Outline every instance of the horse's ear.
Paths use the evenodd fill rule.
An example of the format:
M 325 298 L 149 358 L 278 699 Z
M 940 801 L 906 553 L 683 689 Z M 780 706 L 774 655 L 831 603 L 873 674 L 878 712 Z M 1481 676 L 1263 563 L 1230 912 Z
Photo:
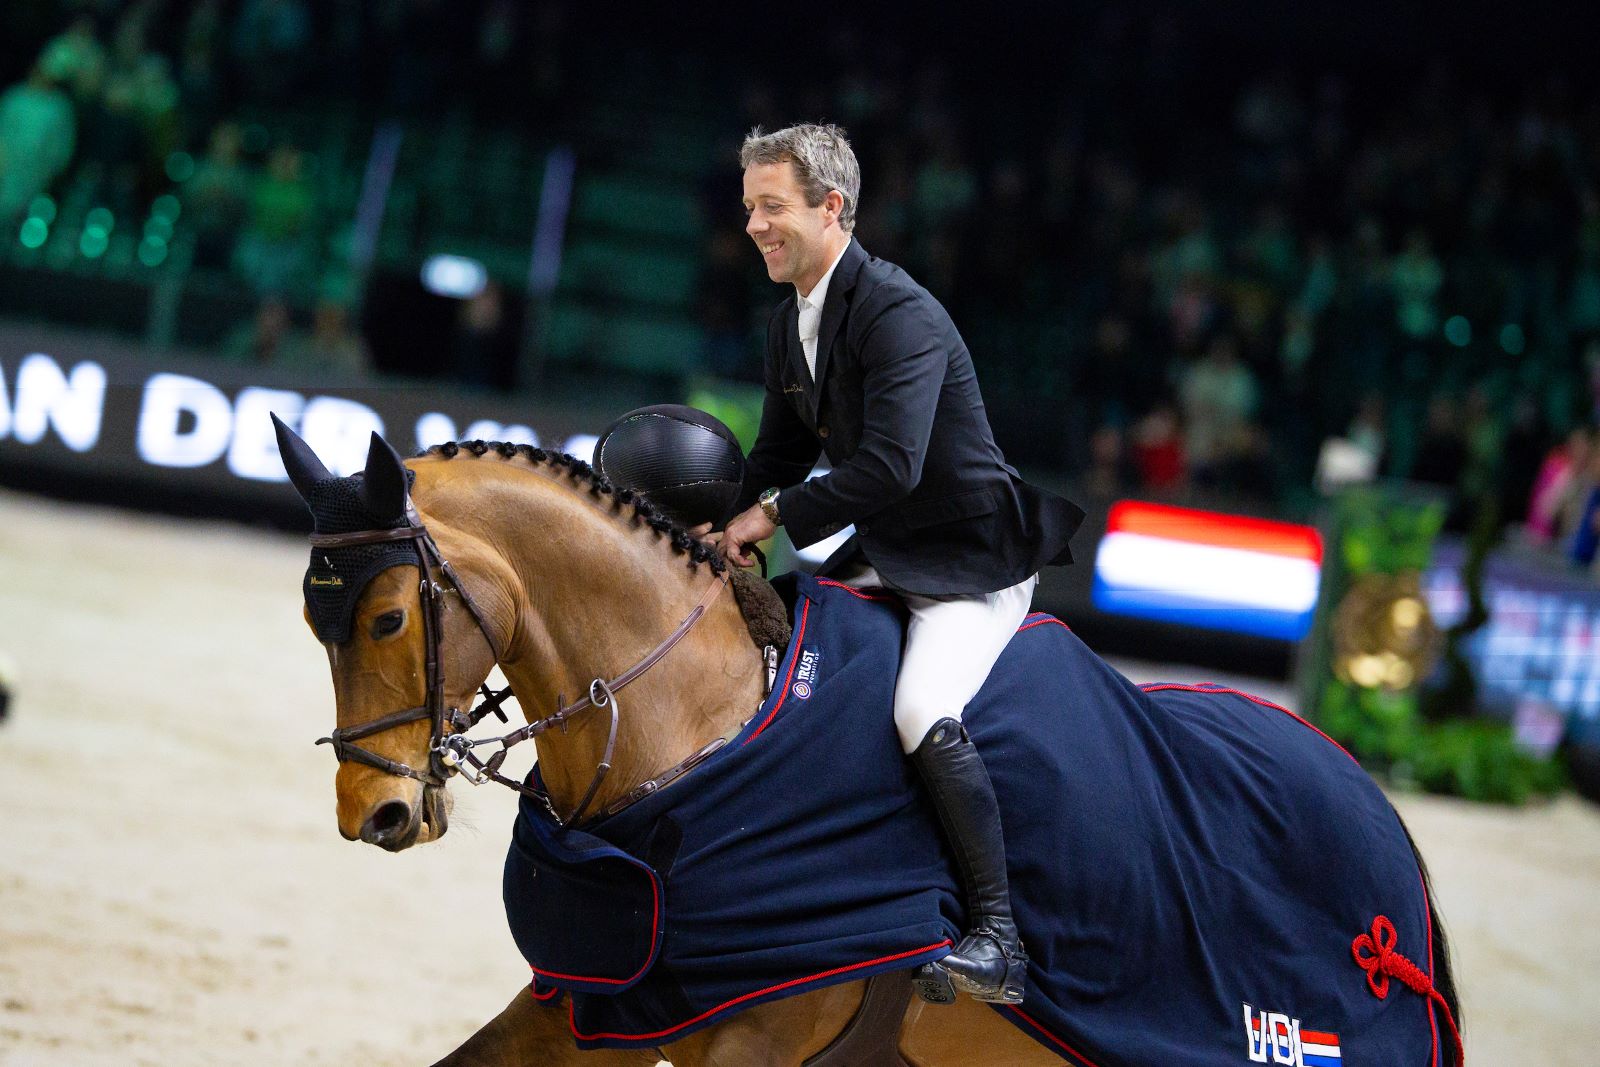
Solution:
M 271 415 L 282 460 L 291 482 L 303 498 L 307 500 L 312 486 L 333 477 L 308 445 L 275 414 Z
M 405 467 L 400 456 L 384 439 L 374 432 L 371 437 L 361 490 L 363 504 L 372 518 L 384 520 L 398 520 L 406 514 L 408 486 Z

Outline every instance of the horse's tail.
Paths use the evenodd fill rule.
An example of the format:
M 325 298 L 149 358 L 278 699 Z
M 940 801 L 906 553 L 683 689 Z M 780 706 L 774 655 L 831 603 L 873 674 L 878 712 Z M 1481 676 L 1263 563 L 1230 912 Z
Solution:
M 1429 917 L 1432 952 L 1432 984 L 1445 1003 L 1454 1023 L 1453 1031 L 1458 1046 L 1454 1062 L 1460 1063 L 1465 1058 L 1460 1036 L 1464 1031 L 1464 1020 L 1452 969 L 1448 942 L 1432 887 L 1431 878 L 1422 855 L 1404 820 L 1395 813 L 1415 859 L 1423 885 Z

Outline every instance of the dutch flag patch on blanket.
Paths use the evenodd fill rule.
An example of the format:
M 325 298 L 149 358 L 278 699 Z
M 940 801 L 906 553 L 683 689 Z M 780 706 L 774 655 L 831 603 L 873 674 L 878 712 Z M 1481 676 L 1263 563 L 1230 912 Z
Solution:
M 1288 1067 L 1342 1067 L 1339 1037 L 1335 1033 L 1303 1029 L 1300 1020 L 1281 1013 L 1254 1010 L 1250 1004 L 1244 1003 L 1244 1015 L 1250 1062 L 1279 1064 Z

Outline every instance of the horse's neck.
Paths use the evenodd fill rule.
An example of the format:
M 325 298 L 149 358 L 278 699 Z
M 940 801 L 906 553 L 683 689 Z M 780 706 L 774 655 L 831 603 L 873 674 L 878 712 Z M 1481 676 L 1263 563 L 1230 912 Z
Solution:
M 708 564 L 692 567 L 659 534 L 631 520 L 631 508 L 574 488 L 569 480 L 544 468 L 516 472 L 523 491 L 493 494 L 495 513 L 486 536 L 515 576 L 516 623 L 501 666 L 530 722 L 587 694 L 594 678 L 612 680 L 642 660 L 682 623 L 717 579 Z M 611 767 L 589 809 L 591 813 L 676 764 L 753 713 L 761 698 L 761 663 L 730 589 L 721 592 L 691 631 L 669 653 L 618 694 L 618 733 Z M 541 775 L 559 813 L 565 816 L 580 801 L 604 755 L 610 724 L 609 710 L 592 709 L 537 739 Z

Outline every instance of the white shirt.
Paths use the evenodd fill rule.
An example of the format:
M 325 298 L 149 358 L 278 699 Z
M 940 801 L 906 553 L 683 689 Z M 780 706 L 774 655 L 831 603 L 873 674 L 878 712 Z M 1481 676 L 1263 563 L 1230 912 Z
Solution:
M 849 245 L 849 240 L 809 295 L 800 294 L 797 286 L 798 332 L 802 343 L 807 366 L 814 383 L 816 372 L 815 368 L 821 315 L 832 276 Z

